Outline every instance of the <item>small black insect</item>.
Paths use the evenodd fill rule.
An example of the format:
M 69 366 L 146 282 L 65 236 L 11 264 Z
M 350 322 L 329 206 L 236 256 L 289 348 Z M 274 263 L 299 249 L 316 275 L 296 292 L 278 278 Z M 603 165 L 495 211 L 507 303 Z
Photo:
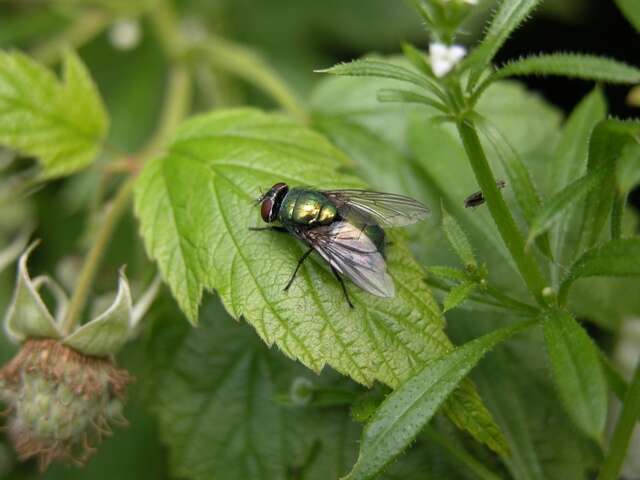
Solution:
M 392 297 L 396 294 L 393 281 L 387 273 L 384 255 L 385 245 L 385 233 L 382 227 L 392 227 L 408 225 L 424 219 L 430 210 L 414 199 L 400 195 L 362 190 L 317 190 L 307 187 L 290 187 L 284 183 L 277 183 L 257 200 L 261 207 L 261 218 L 268 223 L 278 223 L 274 226 L 250 229 L 275 231 L 287 233 L 307 244 L 309 248 L 302 256 L 284 289 L 288 290 L 305 259 L 315 250 L 327 262 L 341 286 L 349 306 L 353 308 L 341 275 L 345 276 L 367 292 L 380 297 Z
M 485 199 L 482 191 L 477 191 L 465 198 L 464 203 L 465 208 L 474 208 L 479 206 L 485 203 Z M 500 190 L 506 186 L 506 182 L 503 180 L 496 180 L 496 185 Z

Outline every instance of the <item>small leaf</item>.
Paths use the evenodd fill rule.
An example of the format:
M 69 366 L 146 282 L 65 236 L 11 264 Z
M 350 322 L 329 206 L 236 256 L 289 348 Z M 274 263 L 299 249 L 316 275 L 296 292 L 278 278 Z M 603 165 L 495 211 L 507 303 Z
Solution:
M 364 60 L 356 60 L 346 63 L 341 63 L 327 69 L 316 70 L 317 73 L 327 73 L 340 76 L 373 77 L 393 79 L 413 84 L 428 89 L 440 97 L 443 97 L 438 87 L 432 80 L 409 69 L 396 64 L 378 60 Z
M 464 271 L 456 269 L 451 267 L 445 266 L 431 266 L 427 268 L 428 273 L 436 277 L 443 278 L 448 280 L 461 281 L 465 281 L 468 279 L 467 275 Z
M 403 42 L 402 44 L 402 48 L 404 55 L 415 68 L 427 76 L 433 77 L 433 73 L 431 67 L 426 60 L 426 53 L 422 52 L 409 43 Z
M 477 269 L 477 263 L 475 259 L 471 245 L 463 229 L 453 217 L 442 207 L 442 227 L 446 237 L 452 247 L 462 262 L 465 267 L 470 266 Z
M 18 52 L 0 52 L 0 143 L 25 154 L 37 157 L 43 169 L 43 175 L 48 178 L 65 175 L 85 167 L 95 159 L 105 136 L 108 122 L 107 115 L 95 85 L 78 57 L 73 52 L 67 52 L 64 58 L 63 81 L 58 81 L 52 73 L 25 55 Z
M 36 284 L 30 277 L 27 267 L 28 258 L 39 242 L 33 242 L 19 259 L 15 290 L 13 298 L 5 317 L 5 328 L 10 338 L 16 341 L 22 341 L 30 337 L 41 338 L 60 338 L 61 334 L 56 323 L 39 294 L 38 288 L 45 283 L 39 280 Z
M 555 309 L 544 318 L 543 329 L 555 385 L 568 414 L 579 428 L 597 443 L 601 443 L 607 415 L 607 389 L 597 349 L 590 337 L 568 312 Z
M 562 302 L 567 297 L 570 286 L 576 280 L 580 278 L 599 276 L 620 277 L 640 275 L 640 238 L 630 238 L 609 241 L 601 246 L 585 252 L 572 266 L 559 291 L 559 298 Z
M 131 329 L 132 303 L 129 286 L 125 274 L 121 270 L 119 281 L 118 292 L 112 304 L 104 313 L 80 327 L 64 339 L 62 343 L 87 355 L 94 356 L 106 356 L 116 354 L 130 337 Z
M 365 427 L 357 462 L 345 480 L 358 480 L 372 478 L 406 448 L 432 417 L 443 402 L 481 358 L 496 345 L 532 323 L 524 323 L 498 330 L 469 342 L 449 353 L 429 363 L 418 373 L 404 383 L 384 401 Z
M 495 72 L 491 77 L 491 81 L 513 76 L 532 75 L 552 75 L 563 76 L 608 83 L 634 84 L 640 82 L 640 69 L 619 61 L 604 57 L 572 53 L 553 53 L 526 57 L 510 62 Z
M 464 67 L 473 69 L 469 81 L 469 87 L 473 88 L 482 73 L 490 64 L 493 58 L 497 52 L 511 34 L 520 24 L 522 24 L 542 0 L 503 0 L 497 10 L 480 45 L 475 48 L 464 63 Z
M 618 7 L 623 13 L 627 19 L 634 27 L 640 33 L 640 3 L 636 0 L 615 0 Z
M 615 169 L 617 161 L 626 146 L 630 143 L 637 143 L 637 139 L 640 135 L 640 121 L 624 121 L 616 119 L 608 119 L 602 121 L 594 128 L 589 145 L 589 156 L 587 166 L 587 172 L 593 172 L 603 168 L 607 172 L 600 188 L 589 191 L 586 199 L 580 236 L 577 243 L 579 252 L 584 248 L 589 249 L 595 245 L 610 214 L 616 193 L 615 184 Z
M 569 185 L 548 200 L 543 207 L 542 210 L 531 223 L 527 240 L 527 245 L 531 244 L 531 242 L 556 222 L 564 211 L 572 206 L 576 203 L 602 182 L 606 174 L 606 170 L 601 169 L 586 174 Z
M 447 108 L 442 103 L 420 94 L 407 90 L 385 88 L 378 91 L 377 96 L 378 101 L 383 102 L 415 103 L 422 104 L 432 107 L 444 113 L 448 113 Z
M 458 285 L 451 289 L 447 296 L 445 297 L 444 302 L 443 310 L 446 312 L 458 306 L 466 300 L 469 296 L 478 286 L 476 283 L 470 282 L 466 282 Z

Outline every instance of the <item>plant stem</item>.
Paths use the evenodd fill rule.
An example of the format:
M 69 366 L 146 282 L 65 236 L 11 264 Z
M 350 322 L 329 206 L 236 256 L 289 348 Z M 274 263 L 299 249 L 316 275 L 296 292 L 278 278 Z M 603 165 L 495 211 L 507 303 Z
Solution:
M 91 10 L 84 13 L 77 18 L 70 27 L 60 34 L 35 48 L 30 54 L 44 64 L 51 64 L 55 63 L 60 59 L 63 52 L 68 48 L 76 49 L 97 36 L 109 25 L 112 20 L 112 16 L 104 11 Z
M 497 480 L 501 479 L 498 475 L 491 471 L 467 452 L 456 445 L 448 438 L 430 425 L 427 425 L 423 431 L 426 438 L 442 447 L 450 455 L 468 468 L 473 473 L 475 477 L 481 480 Z
M 627 391 L 622 409 L 611 440 L 609 451 L 603 463 L 602 467 L 598 476 L 598 480 L 615 480 L 619 478 L 619 472 L 624 460 L 629 445 L 629 441 L 637 421 L 640 416 L 640 360 L 636 367 L 632 382 Z
M 85 306 L 98 268 L 115 227 L 128 206 L 133 190 L 135 182 L 135 177 L 131 176 L 120 187 L 97 233 L 96 238 L 85 260 L 76 285 L 62 329 L 64 334 L 70 333 L 79 322 Z M 177 63 L 170 69 L 168 86 L 165 96 L 164 106 L 161 119 L 152 138 L 137 156 L 139 164 L 160 153 L 163 146 L 180 121 L 187 114 L 190 95 L 190 79 L 186 67 L 181 63 Z
M 242 46 L 218 37 L 212 37 L 201 43 L 199 48 L 207 57 L 210 63 L 216 68 L 229 72 L 242 78 L 268 94 L 284 109 L 302 122 L 307 123 L 308 116 L 300 101 L 283 79 L 253 51 Z
M 496 185 L 496 181 L 480 142 L 476 129 L 471 120 L 466 118 L 458 119 L 457 127 L 477 181 L 484 196 L 490 212 L 498 228 L 500 234 L 507 248 L 511 254 L 522 277 L 532 294 L 541 305 L 546 305 L 541 292 L 547 284 L 532 256 L 525 253 L 525 242 L 505 202 Z

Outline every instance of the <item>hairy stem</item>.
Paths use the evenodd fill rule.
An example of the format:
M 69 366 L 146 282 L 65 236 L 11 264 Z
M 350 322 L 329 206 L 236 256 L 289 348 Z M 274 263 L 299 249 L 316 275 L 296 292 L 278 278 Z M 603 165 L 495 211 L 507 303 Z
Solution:
M 619 472 L 623 463 L 629 444 L 630 439 L 637 421 L 640 416 L 640 362 L 638 362 L 631 385 L 628 387 L 625 397 L 623 407 L 621 412 L 613 434 L 608 452 L 598 476 L 598 480 L 614 480 L 619 478 Z
M 122 216 L 126 212 L 132 194 L 135 181 L 135 177 L 131 176 L 120 187 L 98 231 L 94 242 L 85 260 L 69 305 L 68 311 L 62 327 L 65 334 L 70 333 L 80 321 L 83 312 L 98 268 L 115 227 Z M 160 153 L 163 146 L 180 121 L 187 114 L 190 95 L 190 80 L 188 72 L 183 64 L 177 62 L 170 71 L 168 88 L 165 94 L 165 102 L 160 122 L 152 138 L 136 157 L 139 165 L 150 158 Z
M 533 257 L 525 252 L 525 244 L 524 239 L 516 224 L 514 219 L 496 185 L 496 181 L 480 142 L 476 129 L 471 120 L 467 119 L 460 119 L 457 123 L 458 131 L 462 139 L 464 147 L 480 188 L 484 195 L 490 212 L 498 228 L 500 234 L 507 248 L 511 254 L 522 277 L 532 294 L 541 305 L 545 304 L 542 293 L 546 283 Z

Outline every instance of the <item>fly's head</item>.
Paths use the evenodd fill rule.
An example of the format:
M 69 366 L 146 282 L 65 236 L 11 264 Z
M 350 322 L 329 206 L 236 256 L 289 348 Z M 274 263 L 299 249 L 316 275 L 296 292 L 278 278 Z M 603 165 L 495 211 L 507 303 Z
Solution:
M 270 190 L 260 196 L 258 202 L 261 206 L 261 218 L 267 223 L 271 223 L 277 219 L 281 204 L 288 190 L 288 184 L 280 182 L 273 185 Z

